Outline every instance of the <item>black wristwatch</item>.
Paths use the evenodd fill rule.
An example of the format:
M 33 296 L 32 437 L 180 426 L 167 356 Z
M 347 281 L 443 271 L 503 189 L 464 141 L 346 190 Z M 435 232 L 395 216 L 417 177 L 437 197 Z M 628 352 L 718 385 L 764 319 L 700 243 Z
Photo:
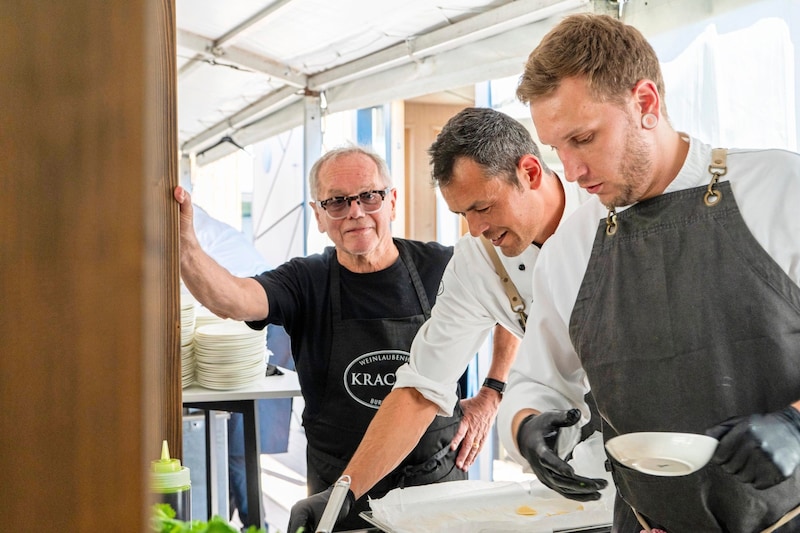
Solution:
M 506 387 L 506 383 L 502 381 L 487 377 L 483 382 L 483 386 L 497 391 L 500 395 L 502 397 Z

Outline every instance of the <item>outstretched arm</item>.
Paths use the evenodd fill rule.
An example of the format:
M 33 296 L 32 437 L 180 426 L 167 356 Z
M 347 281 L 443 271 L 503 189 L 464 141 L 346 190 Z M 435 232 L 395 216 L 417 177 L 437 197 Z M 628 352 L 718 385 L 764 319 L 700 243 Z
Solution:
M 380 408 L 370 424 L 364 437 L 343 474 L 351 477 L 351 487 L 357 499 L 361 497 L 386 475 L 399 465 L 402 461 L 415 447 L 439 411 L 437 406 L 425 398 L 415 388 L 401 388 L 392 390 L 382 403 Z
M 457 467 L 466 471 L 473 464 L 487 439 L 498 410 L 502 396 L 497 390 L 482 386 L 474 397 L 462 401 L 461 405 L 464 415 L 458 430 L 451 443 L 451 449 L 456 450 L 463 440 L 464 444 L 459 452 L 456 461 Z M 516 355 L 520 340 L 501 325 L 497 325 L 494 329 L 492 358 L 487 377 L 503 382 L 507 381 L 510 368 Z
M 364 495 L 379 481 L 397 467 L 406 456 L 412 451 L 438 412 L 437 405 L 424 398 L 415 388 L 395 388 L 387 395 L 369 426 L 366 433 L 354 455 L 342 475 L 350 476 L 352 497 L 347 500 L 350 504 Z M 318 524 L 319 519 L 330 498 L 330 490 L 299 501 L 291 509 L 288 532 L 295 533 L 304 527 L 306 531 L 314 531 Z M 344 512 L 339 517 L 348 514 Z
M 223 318 L 231 318 L 237 320 L 260 320 L 266 318 L 269 311 L 267 297 L 260 284 L 252 278 L 241 278 L 234 276 L 210 257 L 201 247 L 194 230 L 193 221 L 193 209 L 190 194 L 179 185 L 172 194 L 180 207 L 180 257 L 181 277 L 187 288 L 198 301 L 215 314 Z

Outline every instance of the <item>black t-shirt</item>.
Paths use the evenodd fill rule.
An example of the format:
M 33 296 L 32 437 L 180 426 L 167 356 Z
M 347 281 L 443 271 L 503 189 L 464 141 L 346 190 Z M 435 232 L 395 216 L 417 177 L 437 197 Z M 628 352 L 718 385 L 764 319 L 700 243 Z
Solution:
M 319 254 L 292 259 L 277 268 L 254 277 L 264 288 L 268 295 L 270 312 L 265 320 L 247 323 L 253 328 L 262 329 L 268 324 L 282 325 L 291 337 L 292 353 L 296 363 L 304 359 L 311 363 L 302 367 L 313 369 L 313 375 L 299 375 L 303 395 L 306 399 L 306 410 L 313 409 L 317 394 L 325 390 L 325 383 L 331 350 L 332 322 L 330 307 L 329 268 L 336 249 L 329 247 Z M 413 287 L 408 271 L 400 258 L 394 264 L 383 270 L 371 273 L 354 273 L 333 262 L 340 270 L 342 309 L 342 319 L 365 318 L 399 318 L 422 314 L 422 309 Z M 428 243 L 394 238 L 397 247 L 403 246 L 417 269 L 424 286 L 430 306 L 433 306 L 444 270 L 453 252 L 453 248 L 434 243 Z M 306 415 L 315 414 L 310 410 Z

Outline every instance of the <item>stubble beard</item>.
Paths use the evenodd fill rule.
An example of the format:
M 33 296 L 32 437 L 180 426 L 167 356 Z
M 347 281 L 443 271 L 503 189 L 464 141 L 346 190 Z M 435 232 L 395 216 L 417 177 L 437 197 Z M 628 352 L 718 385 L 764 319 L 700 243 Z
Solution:
M 635 125 L 630 124 L 625 143 L 625 154 L 620 163 L 618 174 L 621 179 L 619 194 L 605 203 L 608 209 L 630 205 L 641 199 L 647 184 L 647 178 L 650 174 L 652 166 L 647 145 L 642 138 L 638 136 Z

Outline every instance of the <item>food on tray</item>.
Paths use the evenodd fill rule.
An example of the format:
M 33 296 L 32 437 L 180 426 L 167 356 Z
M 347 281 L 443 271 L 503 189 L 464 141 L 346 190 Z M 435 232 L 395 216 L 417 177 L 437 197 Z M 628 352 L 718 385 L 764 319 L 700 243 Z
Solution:
M 537 510 L 527 505 L 522 505 L 516 508 L 516 514 L 524 516 L 534 516 L 540 514 Z M 559 511 L 547 512 L 544 516 L 553 516 L 567 514 L 571 511 L 569 510 L 557 510 Z M 580 511 L 585 510 L 581 504 L 577 504 L 577 506 L 572 511 Z
M 525 516 L 533 516 L 538 514 L 538 512 L 534 509 L 526 505 L 522 505 L 517 508 L 516 511 L 517 514 Z

